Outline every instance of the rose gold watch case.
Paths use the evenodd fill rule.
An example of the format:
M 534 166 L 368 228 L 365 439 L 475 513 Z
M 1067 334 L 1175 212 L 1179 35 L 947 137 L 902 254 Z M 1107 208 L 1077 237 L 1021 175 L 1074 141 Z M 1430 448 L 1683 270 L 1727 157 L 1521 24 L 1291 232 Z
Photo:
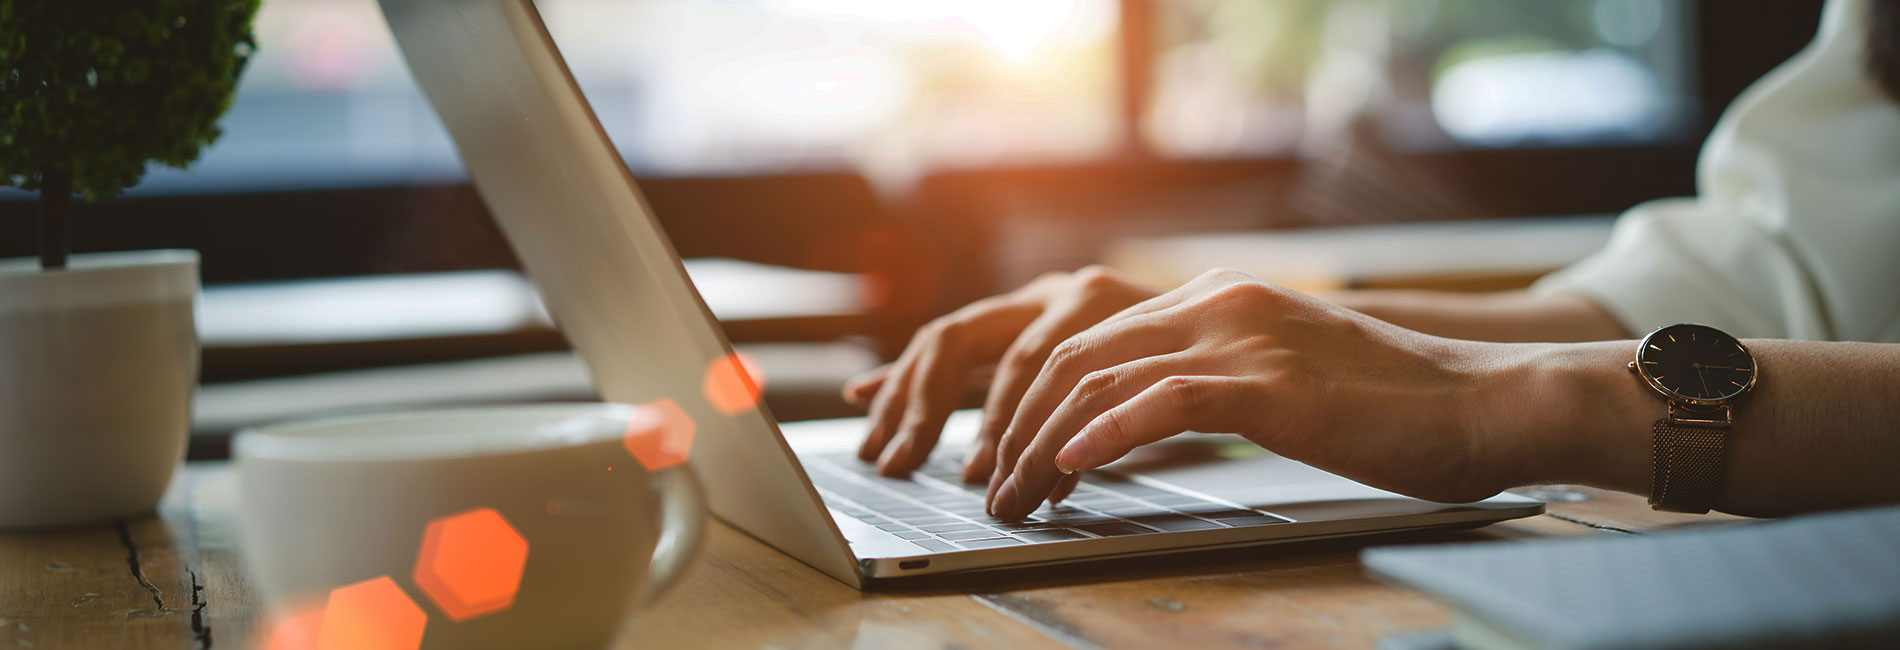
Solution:
M 1672 410 L 1676 404 L 1701 407 L 1717 407 L 1734 405 L 1750 394 L 1759 380 L 1759 367 L 1751 351 L 1737 338 L 1711 326 L 1682 323 L 1659 328 L 1644 337 L 1637 348 L 1636 358 L 1628 363 L 1629 370 L 1643 379 L 1644 383 L 1662 395 L 1671 402 Z M 1748 381 L 1739 391 L 1723 397 L 1711 399 L 1685 395 L 1672 390 L 1663 385 L 1642 366 L 1644 351 L 1650 348 L 1651 342 L 1658 336 L 1673 328 L 1684 326 L 1696 326 L 1716 331 L 1734 340 L 1748 360 L 1750 369 Z

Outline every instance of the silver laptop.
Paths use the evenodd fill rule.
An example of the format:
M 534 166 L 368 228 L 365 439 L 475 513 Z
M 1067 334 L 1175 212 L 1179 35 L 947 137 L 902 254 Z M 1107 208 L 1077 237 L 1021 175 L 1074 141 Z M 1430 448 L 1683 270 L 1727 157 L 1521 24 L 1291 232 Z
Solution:
M 1471 504 L 1436 504 L 1384 492 L 1222 438 L 1190 434 L 1088 475 L 1062 507 L 1044 507 L 1023 522 L 1001 522 L 983 514 L 982 487 L 960 484 L 953 463 L 975 428 L 971 412 L 952 417 L 935 458 L 909 480 L 881 478 L 851 455 L 867 425 L 856 419 L 777 425 L 763 406 L 730 414 L 715 408 L 700 391 L 707 368 L 731 351 L 629 173 L 593 115 L 530 0 L 381 0 L 381 7 L 412 72 L 450 132 L 472 179 L 606 400 L 636 404 L 673 398 L 698 426 L 689 462 L 706 484 L 712 511 L 725 522 L 856 588 L 875 580 L 1452 526 L 1473 526 L 1542 512 L 1541 502 L 1508 494 Z

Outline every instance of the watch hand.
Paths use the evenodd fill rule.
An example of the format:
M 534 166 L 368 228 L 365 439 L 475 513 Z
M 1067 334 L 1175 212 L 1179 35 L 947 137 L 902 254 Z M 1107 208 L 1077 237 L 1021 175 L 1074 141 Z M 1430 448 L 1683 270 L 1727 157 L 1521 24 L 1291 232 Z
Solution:
M 1706 383 L 1706 378 L 1703 372 L 1703 366 L 1700 364 L 1691 364 L 1696 368 L 1698 376 L 1703 388 L 1703 394 L 1706 395 L 1712 394 Z
M 1697 364 L 1693 364 L 1699 369 L 1705 368 L 1712 369 L 1738 371 L 1747 371 L 1743 368 L 1724 366 Z

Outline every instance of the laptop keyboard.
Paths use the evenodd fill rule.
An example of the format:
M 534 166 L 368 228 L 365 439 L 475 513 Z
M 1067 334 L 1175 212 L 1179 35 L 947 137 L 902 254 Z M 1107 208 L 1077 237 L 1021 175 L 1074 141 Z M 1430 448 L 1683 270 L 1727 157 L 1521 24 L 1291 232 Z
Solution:
M 904 539 L 927 551 L 942 552 L 1166 532 L 1239 528 L 1289 522 L 1277 515 L 1141 483 L 1110 471 L 1085 471 L 1075 491 L 1058 507 L 1045 506 L 1019 522 L 1005 522 L 988 516 L 985 509 L 986 484 L 962 484 L 960 464 L 947 459 L 932 460 L 906 480 L 879 476 L 873 466 L 847 454 L 809 456 L 803 463 L 828 507 Z

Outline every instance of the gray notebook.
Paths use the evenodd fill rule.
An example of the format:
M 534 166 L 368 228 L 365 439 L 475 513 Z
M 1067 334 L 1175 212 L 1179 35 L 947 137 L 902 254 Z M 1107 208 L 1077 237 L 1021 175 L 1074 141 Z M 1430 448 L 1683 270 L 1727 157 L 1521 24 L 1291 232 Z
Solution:
M 1900 648 L 1900 508 L 1886 508 L 1671 533 L 1514 543 L 1494 543 L 1372 549 L 1363 554 L 1364 565 L 1376 577 L 1427 591 L 1459 610 L 1451 635 L 1457 646 L 1468 650 L 1517 649 L 1608 650 L 1728 648 Z

